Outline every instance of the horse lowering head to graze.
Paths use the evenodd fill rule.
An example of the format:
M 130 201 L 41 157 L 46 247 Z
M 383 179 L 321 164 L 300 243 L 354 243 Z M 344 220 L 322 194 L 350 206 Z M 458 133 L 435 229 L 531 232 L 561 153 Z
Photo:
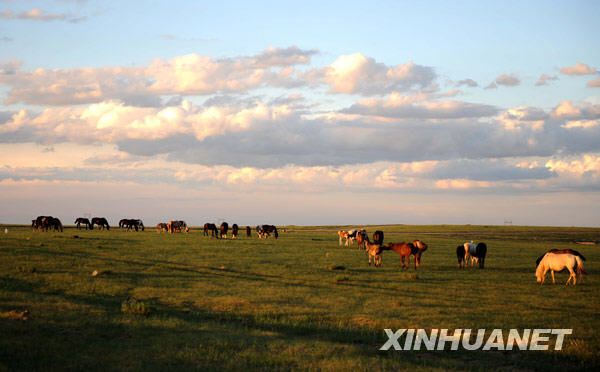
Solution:
M 185 221 L 179 220 L 172 220 L 167 223 L 167 231 L 171 233 L 180 232 L 184 231 L 188 232 L 189 230 Z
M 571 280 L 573 285 L 576 285 L 577 281 L 577 275 L 579 274 L 582 276 L 585 272 L 581 256 L 568 253 L 555 253 L 549 252 L 544 254 L 536 268 L 535 276 L 538 283 L 543 284 L 547 273 L 550 270 L 553 284 L 555 283 L 554 271 L 559 272 L 567 269 L 570 274 L 566 284 L 567 286 Z
M 55 230 L 53 231 L 58 231 L 63 232 L 63 226 L 61 222 L 58 218 L 53 217 L 49 216 L 47 220 L 48 228 L 52 228 Z
M 167 223 L 158 223 L 156 226 L 157 233 L 166 232 L 168 231 Z
M 373 241 L 378 244 L 381 244 L 382 246 L 384 239 L 384 235 L 383 231 L 379 230 L 378 230 L 373 233 Z
M 252 230 L 250 226 L 246 226 L 246 235 L 247 237 L 251 237 L 252 233 Z
M 418 254 L 418 250 L 413 243 L 408 243 L 402 242 L 400 243 L 389 243 L 383 247 L 382 245 L 382 250 L 389 250 L 393 251 L 398 254 L 399 254 L 401 263 L 401 269 L 408 269 L 410 262 L 410 256 Z M 415 269 L 417 268 L 416 257 L 415 259 Z
M 211 238 L 217 237 L 215 238 L 220 239 L 218 229 L 216 225 L 212 223 L 205 223 L 204 226 L 204 235 L 206 236 L 210 235 L 208 234 L 210 231 Z
M 485 260 L 487 252 L 487 247 L 486 243 L 481 242 L 476 244 L 472 241 L 463 243 L 464 251 L 464 262 L 465 266 L 471 265 L 472 268 L 477 263 L 482 270 L 485 264 Z
M 49 222 L 48 223 L 50 217 L 52 216 L 39 216 L 34 220 L 32 222 L 32 227 L 36 228 L 37 230 L 46 231 L 48 230 Z
M 222 239 L 227 239 L 227 234 L 229 229 L 229 225 L 227 222 L 223 222 L 220 226 L 219 231 L 220 231 L 220 235 Z
M 563 254 L 571 254 L 580 257 L 581 261 L 586 261 L 586 259 L 581 253 L 576 250 L 574 250 L 569 248 L 567 249 L 552 249 L 548 251 L 539 257 L 536 261 L 536 268 L 545 255 L 546 253 Z
M 82 228 L 79 226 L 84 225 L 85 225 L 86 230 L 90 229 L 90 226 L 91 224 L 89 219 L 81 217 L 80 217 L 76 219 L 74 223 L 76 224 L 76 228 L 78 229 Z
M 238 225 L 234 223 L 232 226 L 232 239 L 237 239 L 239 230 L 239 226 Z
M 128 231 L 135 229 L 135 231 L 140 231 L 138 230 L 144 231 L 145 228 L 141 219 L 124 219 L 120 221 L 120 226 L 124 228 Z
M 260 240 L 261 239 L 265 239 L 272 235 L 276 240 L 278 237 L 278 233 L 277 229 L 275 225 L 258 225 L 256 228 L 257 234 Z
M 94 229 L 93 228 L 94 225 L 98 225 L 98 228 L 102 230 L 103 229 L 110 230 L 110 227 L 108 222 L 106 218 L 102 217 L 93 217 L 91 221 L 90 229 Z

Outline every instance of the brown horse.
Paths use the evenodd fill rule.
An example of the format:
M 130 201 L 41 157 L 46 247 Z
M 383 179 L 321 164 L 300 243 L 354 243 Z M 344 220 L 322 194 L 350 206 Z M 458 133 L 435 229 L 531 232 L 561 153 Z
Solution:
M 400 257 L 401 265 L 402 269 L 408 269 L 410 262 L 410 255 L 418 255 L 419 249 L 412 243 L 408 243 L 403 242 L 399 243 L 389 243 L 381 248 L 384 250 L 390 250 L 396 252 Z M 416 259 L 415 260 L 415 269 L 417 268 Z

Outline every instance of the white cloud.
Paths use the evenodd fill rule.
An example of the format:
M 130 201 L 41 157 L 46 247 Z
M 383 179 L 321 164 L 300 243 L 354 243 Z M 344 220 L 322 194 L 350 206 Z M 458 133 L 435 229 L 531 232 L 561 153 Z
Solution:
M 560 69 L 561 73 L 565 74 L 566 75 L 576 76 L 585 75 L 593 75 L 597 73 L 597 69 L 593 68 L 586 64 L 579 62 L 572 66 L 570 66 L 564 67 Z
M 64 13 L 53 13 L 42 10 L 38 8 L 32 8 L 32 9 L 18 13 L 16 13 L 10 10 L 5 10 L 0 13 L 0 18 L 8 20 L 16 20 L 39 21 L 64 21 L 72 23 L 77 23 L 85 20 L 88 17 L 80 16 L 76 16 Z
M 332 92 L 339 93 L 372 95 L 388 93 L 392 91 L 406 91 L 414 89 L 422 89 L 431 87 L 436 77 L 434 70 L 430 67 L 420 65 L 410 62 L 393 66 L 388 66 L 360 53 L 339 56 L 331 65 L 324 69 L 324 79 L 328 84 Z
M 535 86 L 541 86 L 548 85 L 549 80 L 550 81 L 554 81 L 558 80 L 558 77 L 554 75 L 542 74 L 540 76 L 535 84 Z

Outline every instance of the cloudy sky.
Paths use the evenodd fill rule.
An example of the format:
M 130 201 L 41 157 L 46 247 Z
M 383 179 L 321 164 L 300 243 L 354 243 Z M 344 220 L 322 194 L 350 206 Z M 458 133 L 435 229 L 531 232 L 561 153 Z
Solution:
M 141 217 L 149 224 L 178 217 L 194 224 L 223 219 L 241 224 L 299 224 L 446 223 L 556 225 L 600 226 L 600 5 L 594 1 L 435 2 L 367 1 L 363 2 L 281 1 L 27 1 L 0 0 L 0 223 L 25 222 L 40 214 L 56 215 L 67 223 L 84 214 L 108 216 L 112 221 L 124 217 Z

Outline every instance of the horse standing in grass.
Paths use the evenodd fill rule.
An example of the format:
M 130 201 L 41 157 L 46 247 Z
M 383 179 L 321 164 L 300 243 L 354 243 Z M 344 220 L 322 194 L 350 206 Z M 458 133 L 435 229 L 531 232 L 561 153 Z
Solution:
M 567 286 L 571 280 L 573 285 L 576 285 L 577 281 L 577 275 L 582 276 L 585 272 L 583 265 L 583 260 L 581 255 L 576 255 L 568 253 L 558 253 L 548 252 L 538 259 L 539 263 L 537 266 L 535 274 L 538 283 L 543 284 L 547 273 L 550 270 L 553 284 L 555 283 L 554 271 L 559 272 L 567 269 L 570 274 L 566 284 Z
M 368 262 L 370 267 L 372 259 L 375 267 L 382 267 L 382 256 L 383 248 L 381 244 L 375 243 L 370 243 L 368 236 L 367 236 L 364 242 L 365 250 L 368 256 Z
M 252 230 L 250 226 L 247 226 L 246 229 L 246 235 L 249 239 L 252 235 Z
M 456 252 L 459 265 L 459 268 L 467 268 L 470 262 L 472 267 L 477 263 L 482 270 L 485 264 L 485 260 L 487 253 L 487 247 L 486 243 L 481 242 L 475 245 L 472 240 L 469 242 L 465 242 L 462 246 L 458 246 Z M 462 257 L 458 255 L 462 252 Z
M 418 250 L 413 243 L 408 243 L 403 242 L 399 243 L 389 243 L 381 248 L 384 250 L 390 250 L 396 252 L 400 257 L 401 265 L 402 269 L 408 269 L 410 262 L 410 256 L 418 254 Z M 415 270 L 417 267 L 415 258 Z
M 368 238 L 368 236 L 366 230 L 359 230 L 356 235 L 356 241 L 359 249 L 365 249 L 365 242 Z
M 384 235 L 383 231 L 379 230 L 378 230 L 373 233 L 373 239 L 376 244 L 383 244 L 384 239 Z
M 411 243 L 417 248 L 415 255 L 414 253 L 415 265 L 415 269 L 420 267 L 422 254 L 427 250 L 428 246 L 428 245 L 420 240 L 415 240 Z
M 227 234 L 229 229 L 229 225 L 227 222 L 223 222 L 220 226 L 220 235 L 221 239 L 227 239 Z
M 239 231 L 239 227 L 238 225 L 234 223 L 232 226 L 232 239 L 237 239 Z
M 81 225 L 85 225 L 85 229 L 87 230 L 90 229 L 90 221 L 88 218 L 84 218 L 80 217 L 75 220 L 76 227 L 78 230 L 81 229 Z
M 101 230 L 103 229 L 110 230 L 110 227 L 108 222 L 106 218 L 102 217 L 93 217 L 91 221 L 90 229 L 93 229 L 95 224 L 96 225 L 99 227 L 97 228 Z

